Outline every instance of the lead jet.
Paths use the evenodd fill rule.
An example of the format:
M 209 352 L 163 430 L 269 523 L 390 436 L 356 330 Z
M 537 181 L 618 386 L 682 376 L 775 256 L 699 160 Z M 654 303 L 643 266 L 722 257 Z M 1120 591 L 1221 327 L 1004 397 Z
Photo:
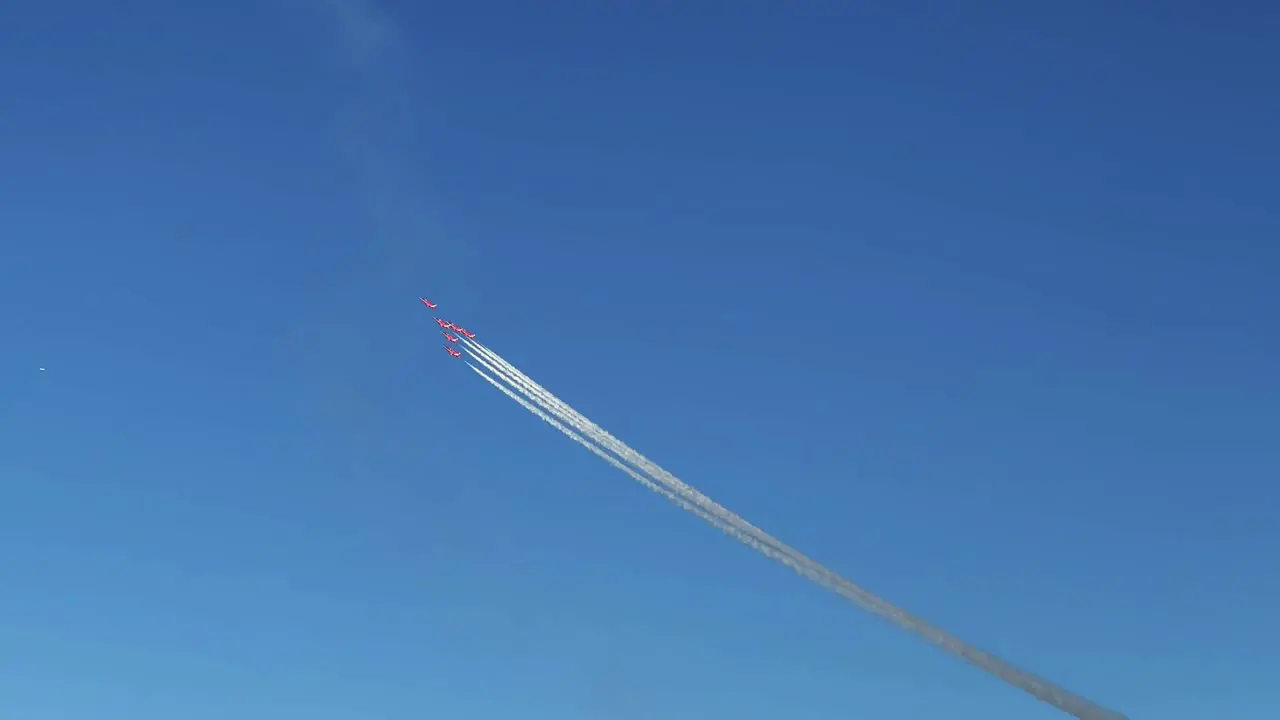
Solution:
M 446 339 L 455 344 L 459 342 L 459 338 L 450 334 L 446 331 L 442 331 L 442 334 Z
M 430 301 L 424 298 L 420 297 L 420 301 L 429 309 L 437 309 L 437 304 Z
M 444 348 L 452 357 L 457 358 L 461 358 L 461 353 L 450 347 L 445 344 Z

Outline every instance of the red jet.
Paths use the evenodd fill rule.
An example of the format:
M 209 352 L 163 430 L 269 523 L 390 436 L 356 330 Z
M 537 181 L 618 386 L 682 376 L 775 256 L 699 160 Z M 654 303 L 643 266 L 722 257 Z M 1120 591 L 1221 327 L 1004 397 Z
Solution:
M 456 329 L 454 325 L 448 321 L 444 321 L 437 317 L 438 318 L 433 318 L 442 329 Z
M 454 329 L 459 332 L 463 335 L 470 339 L 474 339 L 476 337 L 474 333 L 464 328 L 454 325 Z
M 444 348 L 452 357 L 457 358 L 461 358 L 461 353 L 446 345 L 445 344 Z
M 437 304 L 433 303 L 428 300 L 424 298 L 420 297 L 420 301 L 428 308 L 433 309 L 437 309 Z
M 453 343 L 459 343 L 459 338 L 448 333 L 449 332 L 442 331 L 442 335 L 448 340 Z

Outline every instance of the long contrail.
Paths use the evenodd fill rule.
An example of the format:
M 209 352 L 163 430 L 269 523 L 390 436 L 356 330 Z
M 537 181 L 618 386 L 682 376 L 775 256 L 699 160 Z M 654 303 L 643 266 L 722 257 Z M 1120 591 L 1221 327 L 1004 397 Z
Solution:
M 468 349 L 464 349 L 493 372 L 502 376 L 528 396 L 589 437 L 693 503 L 777 547 L 782 551 L 804 557 L 799 552 L 783 543 L 680 480 L 675 476 L 613 436 L 559 399 L 491 350 L 476 341 L 463 338 L 465 342 L 491 361 L 492 365 Z
M 483 357 L 464 345 L 463 350 L 490 371 L 508 382 L 517 390 L 600 446 L 611 450 L 622 458 L 698 508 L 698 515 L 708 514 L 719 518 L 721 522 L 738 527 L 741 531 L 774 548 L 781 554 L 790 555 L 803 564 L 810 564 L 817 572 L 829 572 L 824 567 L 756 527 L 686 484 L 601 428 L 535 383 L 508 362 L 474 341 L 467 341 L 478 351 L 488 357 Z
M 647 472 L 670 489 L 661 488 L 558 423 L 473 366 L 474 370 L 525 407 L 568 434 L 592 451 L 648 487 L 754 549 L 835 592 L 866 610 L 889 620 L 1041 700 L 1081 720 L 1128 720 L 1124 715 L 1107 709 L 1017 667 L 990 653 L 973 646 L 881 599 L 751 525 L 734 513 L 714 502 L 606 432 L 521 372 L 510 363 L 479 343 L 467 342 L 488 359 L 469 353 L 493 372 L 525 393 L 530 399 L 558 418 L 582 430 L 585 434 Z
M 735 529 L 723 527 L 720 520 L 672 492 L 640 474 L 633 468 L 628 466 L 564 424 L 513 391 L 468 361 L 469 367 L 488 382 L 532 413 L 590 451 L 625 473 L 647 488 L 664 497 L 681 508 L 693 513 L 714 525 L 733 535 Z M 747 538 L 743 541 L 753 545 L 754 538 Z
M 602 449 L 597 445 L 573 430 L 551 415 L 480 369 L 468 362 L 470 368 L 489 383 L 530 412 L 607 462 L 630 476 L 640 484 L 665 498 L 674 504 L 698 516 L 713 526 L 765 555 L 793 569 L 805 577 L 812 577 L 812 568 L 799 566 L 792 556 L 764 543 L 752 535 L 695 505 L 684 498 L 639 473 Z M 826 583 L 823 578 L 813 577 L 820 583 Z M 501 371 L 493 370 L 497 375 Z
M 494 352 L 478 342 L 464 338 L 464 340 L 501 369 L 490 367 L 495 372 L 503 375 L 529 397 L 538 399 L 550 410 L 603 446 L 692 502 L 736 525 L 774 544 L 785 552 L 799 553 L 704 495 L 620 440 L 562 401 Z
M 763 544 L 756 538 L 724 522 L 719 518 L 694 505 L 683 498 L 642 475 L 559 421 L 478 368 L 468 362 L 470 368 L 492 385 L 535 415 L 607 462 L 630 476 L 640 484 L 665 498 L 677 506 L 698 516 L 713 526 L 767 556 L 787 565 L 791 564 L 791 559 L 776 549 Z

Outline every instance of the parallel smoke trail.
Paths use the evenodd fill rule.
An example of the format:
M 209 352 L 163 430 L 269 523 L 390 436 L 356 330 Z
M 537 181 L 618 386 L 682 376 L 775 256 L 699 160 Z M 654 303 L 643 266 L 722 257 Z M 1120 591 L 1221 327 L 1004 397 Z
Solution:
M 596 447 L 580 440 L 589 449 L 643 484 L 738 540 L 869 611 L 886 619 L 1043 701 L 1081 720 L 1128 720 L 1124 715 L 1104 708 L 973 646 L 881 599 L 751 525 L 731 511 L 717 504 L 609 434 L 529 378 L 504 359 L 478 343 L 467 339 L 468 344 L 487 357 L 492 363 L 468 352 L 493 372 L 528 394 L 530 400 L 648 472 L 672 490 L 660 488 Z M 473 366 L 473 370 L 528 409 L 576 439 L 576 435 Z
M 567 427 L 559 421 L 534 405 L 475 366 L 468 362 L 469 367 L 488 382 L 529 411 L 607 462 L 626 473 L 642 485 L 666 498 L 683 509 L 690 511 L 714 525 L 718 526 L 719 520 L 668 490 L 656 484 L 616 458 L 606 453 L 595 444 Z
M 509 368 L 509 364 L 477 347 L 486 357 L 464 346 L 463 350 L 492 373 L 504 379 L 519 392 L 523 394 L 584 435 L 590 437 L 595 444 L 613 451 L 623 460 L 652 476 L 655 474 L 644 465 L 644 458 L 621 443 L 609 441 L 600 437 L 600 430 L 579 414 L 555 407 L 554 396 L 548 397 L 549 393 L 523 380 Z M 710 508 L 703 508 L 710 512 L 715 512 Z
M 468 350 L 469 354 L 485 364 L 492 371 L 505 377 L 512 384 L 562 419 L 599 443 L 693 503 L 771 544 L 783 552 L 803 557 L 799 552 L 766 533 L 712 500 L 613 436 L 565 403 L 492 351 L 478 342 L 463 338 L 466 342 L 488 358 L 496 367 L 486 362 Z
M 506 376 L 513 385 L 517 386 L 530 397 L 540 399 L 547 408 L 596 441 L 690 501 L 774 545 L 784 552 L 799 553 L 715 502 L 618 439 L 559 399 L 491 350 L 476 341 L 465 340 L 502 369 L 492 368 L 495 372 Z
M 811 564 L 816 572 L 829 572 L 820 565 L 754 526 L 684 483 L 630 447 L 613 437 L 518 371 L 509 363 L 474 341 L 467 342 L 490 359 L 483 357 L 464 345 L 463 350 L 491 372 L 504 379 L 522 393 L 564 422 L 593 440 L 597 445 L 610 449 L 623 459 L 661 483 L 697 507 L 699 516 L 710 515 L 718 518 L 722 522 L 737 527 L 743 532 L 772 547 L 779 553 L 793 556 L 798 562 Z
M 776 549 L 763 544 L 757 539 L 728 524 L 640 474 L 566 426 L 481 370 L 468 362 L 469 367 L 488 382 L 529 411 L 607 462 L 630 476 L 643 486 L 662 496 L 677 506 L 698 516 L 713 526 L 766 556 L 791 567 L 790 559 Z
M 846 584 L 849 592 L 860 593 L 864 591 L 833 572 L 712 500 L 610 434 L 552 394 L 495 353 L 477 342 L 469 341 L 471 345 L 490 359 L 492 364 L 466 348 L 467 352 L 496 374 L 508 380 L 512 385 L 558 417 L 601 445 L 612 450 L 626 460 L 706 512 L 719 517 L 721 521 L 735 526 L 782 553 L 791 556 L 796 562 L 807 565 L 816 572 L 827 574 L 833 582 Z

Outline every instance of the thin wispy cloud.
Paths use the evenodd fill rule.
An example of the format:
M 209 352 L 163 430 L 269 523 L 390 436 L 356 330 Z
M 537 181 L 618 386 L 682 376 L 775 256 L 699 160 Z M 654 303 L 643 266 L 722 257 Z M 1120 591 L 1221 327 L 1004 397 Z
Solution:
M 419 339 L 385 331 L 386 320 L 406 298 L 413 301 L 425 276 L 425 262 L 439 240 L 430 194 L 417 155 L 423 144 L 418 95 L 405 79 L 412 69 L 410 41 L 378 4 L 369 0 L 280 0 L 290 19 L 313 28 L 323 57 L 315 72 L 327 74 L 331 94 L 328 117 L 334 173 L 346 177 L 353 194 L 346 199 L 361 221 L 349 238 L 351 259 L 325 297 L 308 304 L 307 314 L 285 337 L 282 348 L 303 368 L 304 394 L 316 413 L 328 418 L 333 430 L 349 439 L 351 456 L 366 458 L 353 469 L 361 475 L 390 431 L 380 379 L 368 369 L 396 367 L 398 359 L 415 357 Z
M 377 5 L 367 0 L 315 0 L 322 11 L 328 13 L 331 18 L 338 37 L 338 43 L 354 67 L 374 71 L 390 51 L 400 44 L 400 38 L 395 26 Z

